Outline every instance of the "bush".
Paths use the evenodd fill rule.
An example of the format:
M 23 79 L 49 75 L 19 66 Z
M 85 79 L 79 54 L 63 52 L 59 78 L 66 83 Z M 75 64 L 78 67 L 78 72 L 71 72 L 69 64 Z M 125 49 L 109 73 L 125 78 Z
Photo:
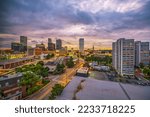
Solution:
M 64 73 L 64 68 L 65 68 L 64 64 L 57 64 L 56 70 L 52 73 L 55 74 L 53 75 L 60 74 Z
M 56 85 L 52 88 L 51 95 L 49 97 L 50 101 L 51 100 L 56 98 L 56 96 L 59 96 L 62 92 L 64 88 L 65 87 L 60 84 L 54 84 Z
M 43 80 L 42 82 L 44 85 L 49 83 L 51 81 L 47 80 Z
M 33 87 L 28 89 L 27 91 L 27 95 L 30 95 L 37 91 L 41 88 L 43 87 L 41 86 L 35 86 Z
M 67 60 L 66 64 L 68 68 L 70 68 L 74 67 L 74 65 L 73 58 L 71 56 L 69 60 Z

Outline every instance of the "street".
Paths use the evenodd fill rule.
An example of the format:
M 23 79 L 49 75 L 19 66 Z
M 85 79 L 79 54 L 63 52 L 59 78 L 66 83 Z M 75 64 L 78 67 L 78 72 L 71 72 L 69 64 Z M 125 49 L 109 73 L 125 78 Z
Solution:
M 38 91 L 31 95 L 25 98 L 25 100 L 39 100 L 46 99 L 44 100 L 48 99 L 49 96 L 51 92 L 52 88 L 55 84 L 59 83 L 65 86 L 72 80 L 72 76 L 74 76 L 76 72 L 76 70 L 80 68 L 81 66 L 82 68 L 83 62 L 79 62 L 74 68 L 68 69 L 67 69 L 65 73 L 59 76 L 60 75 L 54 76 L 50 76 L 50 79 L 52 79 L 49 83 Z

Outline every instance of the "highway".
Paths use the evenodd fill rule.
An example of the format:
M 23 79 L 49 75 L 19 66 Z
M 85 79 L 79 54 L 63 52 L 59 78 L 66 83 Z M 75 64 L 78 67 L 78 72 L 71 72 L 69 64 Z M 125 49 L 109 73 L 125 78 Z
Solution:
M 48 99 L 49 96 L 52 90 L 52 87 L 56 84 L 58 83 L 63 85 L 64 86 L 65 86 L 71 81 L 73 76 L 75 75 L 76 71 L 77 70 L 82 67 L 83 63 L 83 62 L 80 61 L 74 68 L 68 69 L 67 69 L 65 73 L 59 76 L 60 75 L 55 76 L 51 76 L 51 80 L 52 79 L 48 84 L 38 91 L 31 95 L 25 98 L 25 100 L 44 100 Z

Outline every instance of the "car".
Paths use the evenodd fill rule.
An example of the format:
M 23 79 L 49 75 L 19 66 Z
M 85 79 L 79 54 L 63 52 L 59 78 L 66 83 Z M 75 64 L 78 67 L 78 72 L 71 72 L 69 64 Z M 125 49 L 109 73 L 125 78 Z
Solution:
M 128 80 L 126 80 L 126 83 L 132 83 Z
M 131 76 L 127 76 L 129 80 L 130 78 L 131 80 Z
M 142 86 L 146 86 L 146 84 L 145 83 L 141 83 Z
M 136 82 L 137 85 L 141 85 L 141 83 L 140 82 Z
M 150 83 L 148 82 L 145 83 L 146 86 L 150 86 Z
M 136 76 L 135 75 L 135 79 L 141 81 L 142 79 Z

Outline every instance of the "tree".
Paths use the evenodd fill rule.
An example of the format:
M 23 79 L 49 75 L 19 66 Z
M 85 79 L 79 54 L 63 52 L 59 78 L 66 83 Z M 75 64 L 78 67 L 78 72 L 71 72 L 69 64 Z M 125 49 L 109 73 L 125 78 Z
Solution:
M 44 62 L 42 61 L 40 61 L 36 64 L 41 64 L 39 65 L 44 66 Z
M 50 59 L 51 57 L 51 55 L 49 53 L 46 57 L 46 59 Z
M 51 100 L 57 98 L 55 97 L 61 95 L 61 94 L 64 88 L 65 87 L 60 84 L 54 84 L 56 85 L 52 88 L 51 95 L 49 96 L 49 100 L 50 98 Z
M 73 58 L 71 56 L 69 60 L 67 60 L 66 64 L 68 68 L 70 68 L 74 67 L 74 65 Z
M 106 56 L 105 55 L 104 60 L 106 62 L 106 66 L 107 65 L 112 63 L 112 57 L 108 56 Z
M 143 72 L 144 74 L 149 76 L 150 74 L 150 69 L 148 67 L 144 67 Z
M 54 57 L 54 53 L 53 54 L 52 52 L 51 57 Z
M 32 71 L 28 71 L 24 73 L 23 72 L 23 76 L 20 82 L 21 87 L 22 86 L 26 86 L 28 88 L 32 87 L 40 80 L 40 76 L 35 74 L 36 73 L 30 72 Z
M 43 77 L 47 77 L 49 73 L 49 68 L 47 66 L 46 68 L 42 68 L 41 71 L 41 76 Z
M 54 72 L 54 74 L 60 74 L 64 72 L 64 68 L 65 68 L 64 64 L 57 64 L 56 69 Z
M 142 70 L 144 67 L 144 65 L 145 64 L 141 63 L 139 65 Z
M 18 74 L 18 72 L 22 72 L 22 68 L 20 67 L 16 68 L 15 69 L 15 70 Z

